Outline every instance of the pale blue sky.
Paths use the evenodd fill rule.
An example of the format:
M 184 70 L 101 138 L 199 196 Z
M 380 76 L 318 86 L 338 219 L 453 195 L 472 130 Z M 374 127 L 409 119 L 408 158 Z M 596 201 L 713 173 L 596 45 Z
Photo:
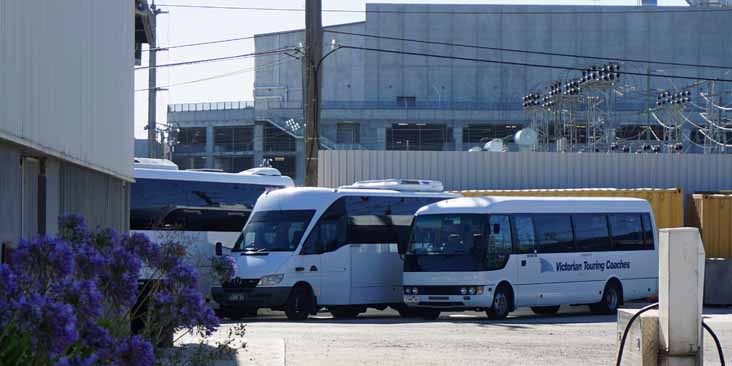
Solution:
M 168 14 L 158 16 L 158 46 L 182 44 L 250 36 L 256 34 L 304 28 L 304 12 L 286 12 L 177 8 L 162 7 Z M 158 92 L 158 122 L 166 123 L 166 104 L 171 103 L 252 100 L 253 76 L 253 58 L 235 60 L 167 68 L 158 70 L 158 85 L 162 87 L 173 84 L 234 72 L 242 71 L 232 76 L 192 84 L 170 87 L 168 91 Z M 158 53 L 158 64 L 241 54 L 255 51 L 253 40 L 175 49 Z M 379 3 L 499 4 L 503 3 L 524 4 L 637 5 L 638 0 L 536 0 L 518 1 L 456 0 L 378 0 Z M 304 8 L 304 0 L 155 0 L 159 4 L 224 5 L 254 7 Z M 145 136 L 144 127 L 147 123 L 147 92 L 135 92 L 135 134 L 139 139 Z M 323 0 L 323 9 L 365 10 L 365 0 Z M 324 13 L 323 19 L 325 25 L 365 20 L 365 13 Z M 135 89 L 147 89 L 147 71 L 135 71 Z M 685 0 L 659 0 L 659 5 L 686 5 Z M 147 65 L 147 55 L 143 52 L 143 65 Z

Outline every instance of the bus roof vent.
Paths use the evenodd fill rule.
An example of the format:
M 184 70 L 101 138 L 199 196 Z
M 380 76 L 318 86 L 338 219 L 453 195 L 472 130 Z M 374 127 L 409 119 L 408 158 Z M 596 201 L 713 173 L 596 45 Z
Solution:
M 152 169 L 171 170 L 177 170 L 179 169 L 177 165 L 171 161 L 166 159 L 159 159 L 147 158 L 135 157 L 133 166 L 136 168 Z
M 278 169 L 269 167 L 259 167 L 257 168 L 252 168 L 245 171 L 238 173 L 240 174 L 249 175 L 272 176 L 281 176 L 281 172 Z
M 401 191 L 410 192 L 444 192 L 444 186 L 440 181 L 426 180 L 402 179 L 387 179 L 383 180 L 375 180 L 359 181 L 349 186 L 343 186 L 339 188 L 380 189 Z

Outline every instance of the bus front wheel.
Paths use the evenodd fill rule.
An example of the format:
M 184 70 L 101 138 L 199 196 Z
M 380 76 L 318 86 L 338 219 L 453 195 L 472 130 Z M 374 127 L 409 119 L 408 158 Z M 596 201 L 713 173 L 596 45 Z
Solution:
M 590 308 L 593 313 L 604 314 L 615 314 L 617 311 L 622 301 L 622 292 L 619 286 L 616 282 L 612 281 L 607 283 L 603 292 L 602 298 L 600 302 L 590 305 Z
M 294 320 L 298 321 L 307 319 L 310 313 L 312 313 L 315 306 L 314 302 L 314 297 L 310 289 L 304 286 L 296 286 L 292 291 L 288 299 L 284 309 L 286 315 L 289 320 Z
M 500 287 L 496 289 L 493 300 L 492 307 L 486 310 L 486 313 L 489 319 L 496 320 L 505 319 L 508 315 L 511 309 L 511 305 L 509 296 L 507 291 L 503 288 Z

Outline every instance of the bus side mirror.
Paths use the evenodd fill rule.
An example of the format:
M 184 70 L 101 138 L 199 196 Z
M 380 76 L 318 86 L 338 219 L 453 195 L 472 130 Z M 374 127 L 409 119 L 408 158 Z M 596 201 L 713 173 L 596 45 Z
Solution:
M 221 242 L 217 242 L 215 245 L 215 255 L 218 256 L 222 256 L 223 254 L 223 247 Z

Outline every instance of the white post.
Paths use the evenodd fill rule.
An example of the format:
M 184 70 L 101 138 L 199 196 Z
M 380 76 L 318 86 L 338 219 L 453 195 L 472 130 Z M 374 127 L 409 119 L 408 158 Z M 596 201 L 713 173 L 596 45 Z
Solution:
M 659 233 L 659 351 L 658 364 L 671 366 L 682 365 L 702 365 L 702 320 L 705 253 L 699 233 L 697 228 L 677 228 L 673 229 L 661 229 Z

